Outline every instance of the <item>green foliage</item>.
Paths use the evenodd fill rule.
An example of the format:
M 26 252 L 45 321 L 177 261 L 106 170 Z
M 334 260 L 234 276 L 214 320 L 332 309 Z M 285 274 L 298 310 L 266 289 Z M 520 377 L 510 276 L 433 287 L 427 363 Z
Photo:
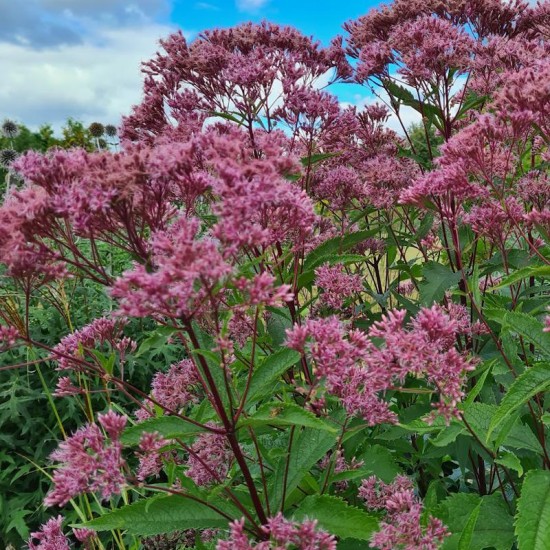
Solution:
M 518 501 L 518 510 L 515 526 L 519 550 L 543 550 L 547 548 L 550 540 L 550 471 L 532 470 L 525 477 L 520 497 Z
M 342 499 L 334 496 L 326 495 L 313 495 L 307 497 L 302 501 L 292 516 L 300 521 L 306 518 L 317 520 L 320 526 L 327 531 L 343 539 L 354 539 L 366 541 L 369 540 L 375 530 L 377 530 L 378 522 L 377 518 L 358 508 L 349 505 Z
M 444 500 L 436 510 L 436 514 L 448 527 L 452 533 L 443 546 L 443 550 L 461 550 L 465 548 L 472 550 L 483 550 L 487 548 L 493 548 L 497 550 L 511 550 L 515 538 L 510 514 L 501 494 L 497 493 L 481 497 L 475 494 L 457 493 Z
M 100 517 L 85 523 L 81 527 L 90 527 L 97 531 L 126 530 L 132 535 L 148 536 L 188 529 L 205 529 L 227 526 L 227 520 L 211 508 L 192 499 L 174 495 L 162 495 L 143 500 L 105 514 Z M 220 503 L 213 501 L 212 506 Z

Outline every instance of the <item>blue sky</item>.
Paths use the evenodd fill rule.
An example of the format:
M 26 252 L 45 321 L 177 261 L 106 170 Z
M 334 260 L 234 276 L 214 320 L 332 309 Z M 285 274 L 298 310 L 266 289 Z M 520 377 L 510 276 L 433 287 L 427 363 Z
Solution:
M 280 24 L 291 25 L 327 45 L 334 36 L 343 33 L 342 23 L 366 13 L 379 3 L 371 0 L 69 0 L 26 0 L 22 2 L 0 0 L 0 58 L 2 62 L 2 78 L 0 82 L 0 119 L 10 118 L 36 129 L 41 123 L 50 123 L 58 130 L 69 116 L 88 124 L 93 121 L 118 124 L 121 116 L 130 112 L 131 106 L 141 100 L 142 76 L 140 72 L 141 63 L 151 58 L 158 49 L 158 40 L 180 28 L 191 41 L 201 30 L 214 27 L 225 27 L 248 21 L 269 20 Z M 368 91 L 361 87 L 340 85 L 330 89 L 344 102 L 358 105 L 370 101 Z
M 331 0 L 274 0 L 263 2 L 259 0 L 252 0 L 237 2 L 230 0 L 210 0 L 204 1 L 174 0 L 171 16 L 172 21 L 186 29 L 195 31 L 218 26 L 230 26 L 247 21 L 259 21 L 266 19 L 281 24 L 295 26 L 305 34 L 314 36 L 326 44 L 337 34 L 342 34 L 342 24 L 349 19 L 354 19 L 366 13 L 371 7 L 376 6 L 379 2 L 360 0 L 343 0 L 339 1 Z

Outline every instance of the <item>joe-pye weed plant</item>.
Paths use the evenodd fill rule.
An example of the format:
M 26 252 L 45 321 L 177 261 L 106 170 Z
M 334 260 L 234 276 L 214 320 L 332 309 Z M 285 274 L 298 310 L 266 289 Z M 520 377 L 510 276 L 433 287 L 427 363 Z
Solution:
M 531 6 L 521 1 L 417 2 L 398 0 L 345 25 L 346 35 L 325 48 L 291 28 L 265 23 L 204 32 L 189 44 L 179 32 L 162 42 L 162 52 L 144 66 L 144 99 L 122 123 L 120 152 L 72 150 L 22 156 L 12 166 L 26 184 L 10 193 L 0 210 L 0 251 L 8 283 L 17 285 L 19 299 L 1 313 L 3 347 L 28 349 L 28 359 L 10 369 L 41 365 L 60 373 L 53 399 L 76 399 L 83 412 L 81 427 L 63 435 L 44 472 L 52 478 L 45 502 L 53 516 L 29 541 L 30 549 L 65 549 L 77 539 L 86 548 L 347 549 L 545 549 L 550 543 L 550 484 L 546 392 L 550 385 L 550 338 L 546 316 L 549 271 L 550 188 L 548 177 L 550 127 L 549 2 Z M 73 330 L 53 347 L 31 337 L 30 306 L 76 276 L 104 287 L 111 301 L 103 316 Z M 328 81 L 364 83 L 380 101 L 359 109 L 343 106 L 318 83 Z M 139 390 L 129 368 L 152 350 L 170 350 L 175 360 L 154 374 L 149 391 Z M 122 272 L 109 261 L 114 248 L 128 260 Z M 410 131 L 403 113 L 418 112 L 422 123 Z M 386 128 L 388 118 L 403 124 L 402 136 Z M 62 510 L 76 511 L 79 520 L 64 522 Z

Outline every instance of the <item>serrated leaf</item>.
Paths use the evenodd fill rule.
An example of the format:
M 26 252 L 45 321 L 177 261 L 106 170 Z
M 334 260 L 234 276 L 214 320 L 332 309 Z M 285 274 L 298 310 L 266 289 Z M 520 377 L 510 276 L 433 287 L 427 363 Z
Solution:
M 123 445 L 133 446 L 138 444 L 142 433 L 147 432 L 157 432 L 166 439 L 181 438 L 191 437 L 205 431 L 202 428 L 175 416 L 160 416 L 162 417 L 148 419 L 133 426 L 126 428 L 121 437 L 121 441 Z
M 505 434 L 506 438 L 502 439 L 501 434 L 494 434 L 487 442 L 487 434 L 491 421 L 497 411 L 497 406 L 478 402 L 474 402 L 465 410 L 464 415 L 467 421 L 479 438 L 493 448 L 501 444 L 511 448 L 530 450 L 536 452 L 540 452 L 540 444 L 536 437 L 528 426 L 518 424 L 516 420 L 512 417 L 510 426 L 504 427 L 509 431 Z
M 434 302 L 439 303 L 443 298 L 447 290 L 458 283 L 462 275 L 458 272 L 454 272 L 448 267 L 435 262 L 429 262 L 425 264 L 423 271 L 423 279 L 420 283 L 420 295 L 422 304 L 426 306 L 431 306 Z
M 242 114 L 238 113 L 232 114 L 224 112 L 215 111 L 211 111 L 210 116 L 223 118 L 224 119 L 234 122 L 239 125 L 239 126 L 243 124 L 245 118 Z M 238 117 L 236 116 L 234 115 L 238 115 Z
M 522 488 L 521 495 L 518 501 L 518 511 L 516 519 L 515 530 L 518 540 L 518 550 L 548 550 L 550 542 L 550 471 L 532 470 L 526 474 Z
M 527 266 L 522 268 L 503 278 L 500 283 L 490 288 L 493 290 L 500 289 L 509 286 L 514 283 L 529 277 L 550 277 L 550 266 Z
M 468 408 L 475 400 L 481 391 L 484 385 L 486 379 L 493 366 L 497 359 L 494 359 L 480 366 L 480 368 L 484 368 L 481 375 L 477 381 L 474 387 L 469 391 L 466 399 L 464 402 L 464 408 Z
M 502 400 L 492 419 L 488 429 L 487 438 L 490 438 L 494 430 L 508 417 L 535 395 L 550 388 L 550 365 L 545 363 L 540 363 L 528 369 L 515 380 Z
M 474 531 L 476 526 L 480 511 L 482 502 L 480 501 L 478 505 L 474 509 L 471 513 L 459 539 L 458 543 L 457 550 L 470 550 L 471 548 Z
M 293 515 L 295 520 L 313 519 L 317 520 L 320 527 L 330 533 L 343 539 L 350 538 L 361 540 L 369 540 L 378 527 L 378 522 L 377 518 L 356 507 L 350 505 L 342 499 L 335 496 L 325 495 L 312 495 L 304 499 Z
M 333 425 L 317 417 L 311 412 L 293 403 L 283 403 L 278 401 L 262 405 L 255 413 L 239 422 L 238 428 L 248 426 L 257 427 L 270 425 L 273 426 L 300 426 L 337 433 L 338 431 Z
M 496 459 L 495 458 L 495 462 L 502 465 L 517 472 L 519 477 L 522 477 L 523 473 L 523 468 L 521 462 L 518 457 L 514 454 L 506 451 L 503 455 Z
M 267 332 L 271 337 L 273 344 L 277 348 L 283 344 L 286 338 L 286 330 L 292 327 L 293 324 L 287 309 L 270 307 L 266 308 L 273 315 L 269 315 L 267 322 Z
M 455 441 L 457 437 L 466 431 L 464 427 L 459 424 L 451 424 L 451 425 L 441 430 L 434 439 L 430 439 L 430 442 L 435 446 L 440 447 L 444 447 Z
M 519 312 L 513 312 L 509 311 L 504 316 L 503 325 L 510 328 L 514 332 L 521 336 L 526 340 L 531 343 L 537 348 L 550 360 L 550 334 L 543 331 L 544 327 L 542 323 L 532 316 Z
M 156 349 L 165 345 L 167 341 L 173 333 L 178 330 L 173 328 L 167 327 L 158 327 L 153 333 L 142 342 L 135 356 L 138 357 L 151 350 L 152 349 Z
M 370 470 L 372 474 L 381 479 L 384 483 L 391 483 L 394 479 L 401 471 L 396 461 L 394 456 L 387 448 L 380 445 L 373 445 L 366 449 L 358 458 L 358 460 L 363 461 L 363 468 Z
M 117 529 L 126 530 L 132 535 L 149 536 L 168 533 L 179 530 L 192 529 L 225 528 L 229 521 L 208 506 L 185 497 L 174 495 L 166 496 L 162 495 L 149 498 L 113 511 L 79 526 L 89 528 L 98 531 L 108 531 Z
M 458 493 L 449 497 L 436 508 L 434 515 L 440 518 L 452 533 L 444 542 L 441 550 L 458 550 L 460 541 L 475 508 L 479 507 L 479 513 L 470 540 L 469 550 L 483 550 L 490 548 L 497 550 L 510 550 L 515 540 L 513 525 L 513 519 L 500 493 L 482 497 L 476 494 Z
M 294 350 L 284 348 L 269 356 L 263 361 L 253 374 L 252 377 L 248 394 L 247 402 L 251 403 L 261 397 L 270 393 L 273 389 L 273 384 L 292 366 L 300 360 L 300 354 Z

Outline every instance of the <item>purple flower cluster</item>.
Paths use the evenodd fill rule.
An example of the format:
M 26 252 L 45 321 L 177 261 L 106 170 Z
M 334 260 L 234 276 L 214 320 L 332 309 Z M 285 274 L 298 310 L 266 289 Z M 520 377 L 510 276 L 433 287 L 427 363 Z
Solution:
M 336 550 L 336 538 L 317 527 L 317 521 L 294 522 L 286 519 L 280 513 L 268 519 L 267 525 L 262 526 L 262 530 L 269 540 L 257 543 L 251 542 L 244 531 L 244 520 L 233 522 L 230 526 L 230 539 L 218 541 L 216 550 L 282 550 L 294 548 L 304 550 Z
M 28 542 L 28 546 L 29 550 L 70 550 L 69 542 L 62 530 L 63 516 L 60 515 L 55 518 L 50 519 L 45 524 L 41 526 L 40 531 L 31 533 L 31 536 Z
M 364 290 L 361 275 L 348 274 L 344 272 L 341 266 L 332 266 L 325 265 L 315 270 L 317 286 L 324 290 L 321 296 L 321 301 L 328 306 L 335 309 L 342 309 L 345 299 L 352 296 L 353 294 Z
M 190 404 L 198 402 L 197 389 L 200 381 L 196 368 L 192 360 L 185 359 L 170 366 L 166 373 L 161 372 L 157 372 L 154 376 L 151 386 L 151 395 L 157 403 L 166 408 L 166 414 L 170 414 L 170 412 L 178 412 Z M 154 409 L 151 403 L 145 401 L 140 409 L 136 412 L 136 417 L 140 420 L 144 420 L 154 415 Z
M 124 354 L 128 349 L 133 351 L 136 347 L 136 343 L 130 339 L 122 336 L 122 329 L 125 323 L 118 320 L 110 319 L 103 317 L 94 320 L 89 324 L 82 328 L 64 337 L 53 349 L 53 355 L 58 364 L 58 370 L 63 370 L 78 369 L 78 363 L 72 358 L 83 359 L 85 351 L 95 349 L 97 345 L 108 343 L 112 349 L 119 352 L 123 361 Z
M 184 474 L 191 479 L 199 486 L 203 486 L 223 482 L 226 477 L 230 467 L 233 455 L 227 441 L 225 436 L 213 433 L 206 433 L 200 435 L 191 447 L 192 453 L 190 453 L 186 462 L 187 469 Z
M 125 462 L 122 456 L 122 446 L 119 439 L 127 420 L 125 416 L 121 416 L 109 410 L 107 413 L 98 415 L 99 424 L 88 424 L 80 428 L 63 442 L 59 446 L 51 455 L 51 459 L 59 463 L 54 472 L 53 477 L 54 487 L 46 497 L 45 502 L 46 506 L 58 505 L 62 506 L 80 494 L 88 492 L 100 492 L 102 499 L 107 499 L 114 494 L 119 494 L 125 482 L 123 470 Z M 100 425 L 109 436 L 109 442 L 102 431 Z
M 461 311 L 451 315 L 438 306 L 422 309 L 408 326 L 405 325 L 405 311 L 390 311 L 366 333 L 356 329 L 346 330 L 342 322 L 335 317 L 308 320 L 304 326 L 296 326 L 287 332 L 287 346 L 303 353 L 313 362 L 317 379 L 323 379 L 328 392 L 340 398 L 349 414 L 361 416 L 371 425 L 387 422 L 395 422 L 398 418 L 381 396 L 397 384 L 402 384 L 409 375 L 425 379 L 439 394 L 439 401 L 434 406 L 448 421 L 451 416 L 459 414 L 457 408 L 464 394 L 463 389 L 465 373 L 473 368 L 473 364 L 454 348 L 455 338 L 459 333 L 467 331 Z M 381 339 L 382 345 L 375 343 L 374 339 Z
M 363 481 L 359 491 L 359 497 L 363 499 L 368 508 L 385 511 L 385 515 L 380 524 L 380 529 L 373 536 L 371 540 L 372 545 L 380 550 L 438 550 L 446 537 L 450 534 L 448 530 L 439 519 L 430 516 L 425 527 L 422 520 L 423 509 L 421 501 L 415 496 L 412 483 L 407 477 L 399 476 L 390 484 L 385 484 L 373 476 Z

